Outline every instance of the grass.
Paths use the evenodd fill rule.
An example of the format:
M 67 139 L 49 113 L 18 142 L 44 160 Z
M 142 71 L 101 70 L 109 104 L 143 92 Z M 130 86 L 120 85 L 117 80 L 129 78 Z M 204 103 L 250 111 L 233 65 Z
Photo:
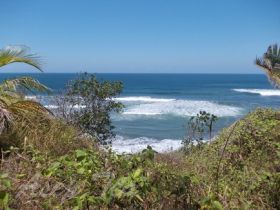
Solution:
M 184 167 L 196 180 L 199 190 L 199 197 L 206 197 L 213 193 L 226 209 L 240 208 L 247 209 L 276 209 L 280 207 L 279 199 L 280 191 L 279 192 L 280 164 L 280 112 L 269 109 L 258 109 L 247 116 L 221 132 L 221 133 L 213 143 L 206 145 L 201 149 L 194 150 L 191 154 L 185 157 L 185 163 Z
M 141 153 L 132 155 L 118 155 L 111 151 L 105 151 L 98 147 L 88 143 L 93 141 L 80 135 L 74 128 L 52 118 L 50 130 L 42 124 L 36 130 L 26 133 L 17 132 L 17 141 L 9 143 L 15 147 L 2 153 L 0 184 L 0 204 L 2 208 L 25 209 L 279 209 L 280 169 L 279 165 L 280 155 L 280 111 L 268 109 L 258 109 L 226 129 L 210 144 L 205 144 L 200 147 L 195 147 L 191 153 L 186 154 L 182 151 L 162 154 L 155 153 L 150 147 Z M 28 135 L 28 141 L 22 137 Z M 20 131 L 25 126 L 19 125 Z M 11 136 L 6 139 L 12 140 Z
M 160 209 L 169 207 L 181 209 L 192 208 L 197 205 L 195 201 L 191 199 L 191 183 L 189 177 L 171 170 L 167 165 L 155 162 L 151 156 L 153 150 L 148 150 L 141 154 L 129 156 L 125 156 L 89 150 L 76 150 L 66 155 L 58 157 L 50 157 L 34 151 L 30 150 L 20 154 L 16 151 L 11 152 L 8 158 L 2 160 L 1 168 L 8 174 L 13 186 L 8 192 L 12 198 L 9 203 L 9 207 L 17 209 L 29 209 L 33 208 L 38 209 L 100 209 Z

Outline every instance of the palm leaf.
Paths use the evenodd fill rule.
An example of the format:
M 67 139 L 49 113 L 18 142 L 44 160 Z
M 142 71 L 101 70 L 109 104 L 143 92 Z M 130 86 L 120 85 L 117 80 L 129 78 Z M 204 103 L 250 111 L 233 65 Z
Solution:
M 269 79 L 276 87 L 280 87 L 280 47 L 276 44 L 272 45 L 270 45 L 267 50 L 263 55 L 261 58 L 257 58 L 256 57 L 255 64 L 263 69 L 266 73 Z
M 50 93 L 51 91 L 52 90 L 42 84 L 37 80 L 30 77 L 22 77 L 18 78 L 6 80 L 0 84 L 0 91 L 7 91 L 16 92 L 18 87 L 24 88 L 25 89 L 29 91 L 36 91 Z
M 17 115 L 28 114 L 38 114 L 49 115 L 53 115 L 52 112 L 39 103 L 38 102 L 25 100 L 26 101 L 20 101 L 13 104 L 9 106 L 9 108 L 13 113 Z
M 0 134 L 1 134 L 13 124 L 19 121 L 25 121 L 27 126 L 31 125 L 35 125 L 32 120 L 31 116 L 40 116 L 48 121 L 49 117 L 52 113 L 42 105 L 34 101 L 24 100 L 23 95 L 20 94 L 19 90 L 37 91 L 49 93 L 52 91 L 49 88 L 42 84 L 37 80 L 30 77 L 22 77 L 18 78 L 6 80 L 0 84 Z M 13 63 L 18 62 L 25 63 L 34 67 L 42 71 L 38 56 L 28 53 L 29 48 L 22 46 L 9 46 L 0 50 L 0 67 Z
M 4 101 L 7 105 L 9 105 L 14 103 L 20 100 L 24 100 L 24 97 L 23 97 L 17 93 L 15 92 L 1 91 L 0 94 L 0 100 Z
M 47 123 L 51 118 L 49 117 L 53 116 L 53 113 L 49 110 L 39 103 L 34 101 L 28 101 L 26 100 L 18 101 L 12 104 L 8 105 L 4 100 L 0 99 L 0 134 L 2 134 L 4 130 L 8 129 L 11 126 L 15 123 L 20 121 L 24 121 L 27 123 L 26 126 L 37 126 L 32 121 L 32 116 L 42 117 L 42 119 L 44 119 Z
M 11 113 L 8 109 L 8 106 L 5 101 L 4 101 L 0 99 L 0 134 L 11 125 L 13 121 L 13 117 Z
M 30 65 L 36 68 L 41 71 L 42 71 L 41 66 L 39 59 L 39 58 L 36 54 L 32 54 L 28 53 L 29 49 L 28 47 L 24 46 L 9 46 L 0 50 L 0 67 L 13 63 L 18 62 L 25 63 Z

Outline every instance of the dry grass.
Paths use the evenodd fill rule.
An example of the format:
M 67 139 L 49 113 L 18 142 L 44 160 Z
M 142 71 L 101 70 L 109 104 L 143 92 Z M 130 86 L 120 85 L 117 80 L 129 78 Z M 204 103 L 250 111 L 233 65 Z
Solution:
M 280 205 L 279 200 L 280 172 L 279 168 L 280 112 L 272 110 L 257 110 L 229 128 L 225 129 L 211 144 L 195 148 L 186 155 L 183 151 L 161 154 L 153 154 L 148 149 L 146 153 L 131 155 L 117 155 L 113 153 L 101 151 L 97 146 L 91 150 L 79 151 L 87 154 L 83 161 L 77 159 L 75 148 L 93 148 L 89 143 L 91 139 L 81 139 L 75 129 L 59 121 L 52 121 L 50 129 L 46 129 L 42 124 L 35 130 L 27 132 L 16 132 L 22 139 L 14 144 L 19 145 L 20 149 L 3 154 L 0 167 L 2 172 L 8 173 L 12 183 L 12 187 L 8 192 L 13 196 L 9 206 L 15 209 L 56 209 L 57 205 L 61 209 L 71 209 L 75 204 L 75 199 L 83 201 L 83 194 L 93 195 L 102 201 L 89 205 L 83 203 L 83 209 L 95 209 L 99 208 L 108 209 L 152 209 L 186 209 L 188 205 L 196 209 L 223 209 L 218 206 L 221 206 L 225 209 L 279 209 Z M 141 203 L 137 197 L 129 197 L 134 191 L 143 201 Z M 116 189 L 124 191 L 119 199 Z M 49 169 L 53 170 L 51 176 L 44 173 Z M 52 169 L 52 165 L 59 163 L 58 169 Z M 135 171 L 142 171 L 141 175 L 135 175 Z M 30 141 L 24 140 L 27 135 Z
M 4 171 L 9 174 L 9 178 L 11 179 L 12 183 L 12 189 L 8 192 L 13 195 L 13 201 L 10 207 L 14 209 L 42 209 L 43 203 L 50 198 L 53 198 L 54 203 L 68 199 L 74 196 L 78 192 L 77 186 L 67 186 L 61 182 L 56 181 L 53 177 L 44 177 L 37 168 L 38 161 L 33 161 L 30 155 L 15 152 L 15 153 L 10 154 L 8 158 L 2 159 L 1 164 L 1 171 Z
M 94 139 L 89 137 L 85 137 L 80 134 L 78 130 L 62 121 L 54 118 L 47 118 L 44 116 L 37 115 L 35 116 L 30 116 L 27 123 L 26 119 L 21 121 L 17 121 L 14 125 L 9 131 L 4 134 L 0 136 L 0 142 L 1 148 L 8 149 L 10 146 L 17 147 L 24 150 L 27 147 L 31 147 L 42 152 L 51 154 L 56 155 L 62 155 L 79 148 L 92 148 L 96 146 Z

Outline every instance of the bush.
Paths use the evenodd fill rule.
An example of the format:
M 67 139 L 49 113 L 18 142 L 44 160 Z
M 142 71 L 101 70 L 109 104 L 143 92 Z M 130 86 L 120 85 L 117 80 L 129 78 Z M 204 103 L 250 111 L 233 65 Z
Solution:
M 58 119 L 54 118 L 47 117 L 43 115 L 33 114 L 35 115 L 29 115 L 28 120 L 24 119 L 24 120 L 17 119 L 14 123 L 13 127 L 7 133 L 0 135 L 0 147 L 5 150 L 9 149 L 11 146 L 19 148 L 24 151 L 27 147 L 31 147 L 43 153 L 47 153 L 51 155 L 62 155 L 79 148 L 93 148 L 95 139 L 90 138 L 81 136 L 79 132 L 73 127 Z
M 85 73 L 71 83 L 70 83 L 65 95 L 61 97 L 57 100 L 59 107 L 57 111 L 58 116 L 59 116 L 65 120 L 70 124 L 78 128 L 83 132 L 89 134 L 97 139 L 102 144 L 110 143 L 110 140 L 114 135 L 112 131 L 113 127 L 110 117 L 111 112 L 120 112 L 124 106 L 119 102 L 114 101 L 114 97 L 120 94 L 122 90 L 123 86 L 121 82 L 99 81 L 94 75 Z
M 204 139 L 208 137 L 210 143 L 211 143 L 213 128 L 215 122 L 217 121 L 218 117 L 214 115 L 204 111 L 200 111 L 196 116 L 192 116 L 189 120 L 187 126 L 187 136 L 183 139 L 182 143 L 183 145 L 183 149 L 186 153 L 190 153 L 194 148 L 195 144 L 197 147 L 201 147 L 204 143 Z
M 155 162 L 152 154 L 152 150 L 149 148 L 140 154 L 130 155 L 118 155 L 114 153 L 104 153 L 100 151 L 84 150 L 76 150 L 64 156 L 51 157 L 34 150 L 28 150 L 24 153 L 19 153 L 15 151 L 11 151 L 9 158 L 6 158 L 2 164 L 3 169 L 9 174 L 13 181 L 13 187 L 10 191 L 12 198 L 9 207 L 17 209 L 29 209 L 33 208 L 40 209 L 131 209 L 198 209 L 198 205 L 192 198 L 192 187 L 190 177 L 183 173 L 173 170 L 167 165 Z
M 130 155 L 119 155 L 110 151 L 103 151 L 97 147 L 90 149 L 73 148 L 60 151 L 54 155 L 26 146 L 24 150 L 13 148 L 5 152 L 1 161 L 1 169 L 4 176 L 4 182 L 9 183 L 7 189 L 3 184 L 0 191 L 5 193 L 0 205 L 16 209 L 167 209 L 279 209 L 279 168 L 280 112 L 268 109 L 258 109 L 223 131 L 212 143 L 201 146 L 194 146 L 190 153 L 175 152 L 166 154 L 157 154 L 149 147 L 141 153 Z M 55 144 L 51 144 L 51 150 L 56 151 Z M 63 147 L 63 144 L 57 143 L 58 147 Z M 65 134 L 66 139 L 71 138 Z M 54 132 L 59 132 L 53 128 Z M 66 128 L 65 132 L 69 133 Z
M 280 191 L 276 189 L 279 184 L 279 165 L 280 155 L 279 151 L 280 129 L 280 112 L 269 109 L 258 109 L 226 129 L 210 144 L 205 146 L 201 149 L 194 150 L 191 154 L 186 156 L 186 170 L 189 170 L 191 174 L 195 174 L 194 176 L 197 181 L 199 190 L 199 197 L 213 193 L 223 205 L 226 209 L 239 208 L 246 208 L 253 209 L 257 208 L 264 209 L 276 209 L 280 207 L 278 199 L 276 195 Z

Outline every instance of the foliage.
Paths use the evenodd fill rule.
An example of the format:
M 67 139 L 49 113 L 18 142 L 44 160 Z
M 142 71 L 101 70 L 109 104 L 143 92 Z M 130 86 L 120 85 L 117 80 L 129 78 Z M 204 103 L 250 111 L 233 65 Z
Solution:
M 36 54 L 32 54 L 28 53 L 29 49 L 28 47 L 24 46 L 8 46 L 0 50 L 0 67 L 2 67 L 9 64 L 17 62 L 24 63 L 25 63 L 34 67 L 41 71 L 41 67 L 40 63 L 39 58 Z
M 17 78 L 6 80 L 4 80 L 0 85 L 0 91 L 1 93 L 12 94 L 14 94 L 10 96 L 16 97 L 16 96 L 20 97 L 21 95 L 15 93 L 26 90 L 31 92 L 38 91 L 48 93 L 52 92 L 51 91 L 49 88 L 42 84 L 37 80 L 33 78 L 29 77 L 19 77 L 21 78 Z
M 3 168 L 8 172 L 14 181 L 14 185 L 11 191 L 12 196 L 17 199 L 10 203 L 11 208 L 31 209 L 35 207 L 41 209 L 139 209 L 198 209 L 198 205 L 193 199 L 191 195 L 192 189 L 190 177 L 185 174 L 173 170 L 167 165 L 156 162 L 152 155 L 153 151 L 150 147 L 141 153 L 133 155 L 118 155 L 114 153 L 95 150 L 78 149 L 63 156 L 50 156 L 28 148 L 25 153 L 11 152 L 9 156 L 2 164 Z
M 45 86 L 41 84 L 36 80 L 32 78 L 28 77 L 22 77 L 20 78 L 11 79 L 3 81 L 0 85 L 0 134 L 6 131 L 12 127 L 16 120 L 20 118 L 21 120 L 29 118 L 30 115 L 37 113 L 47 116 L 50 112 L 40 104 L 36 102 L 32 101 L 25 100 L 24 96 L 21 91 L 33 91 L 50 92 L 50 90 Z M 27 47 L 20 47 L 10 46 L 0 50 L 0 67 L 16 62 L 25 63 L 34 67 L 42 71 L 37 57 L 33 54 L 28 54 Z M 31 121 L 28 122 L 31 123 Z
M 9 192 L 8 191 L 10 190 L 11 186 L 11 182 L 8 176 L 8 174 L 4 173 L 0 173 L 0 208 L 3 209 L 9 209 L 9 203 L 11 199 L 10 196 L 11 196 Z
M 61 155 L 69 152 L 78 148 L 90 148 L 94 147 L 94 140 L 90 138 L 80 136 L 79 132 L 73 127 L 68 125 L 64 122 L 58 119 L 54 118 L 47 118 L 43 115 L 39 115 L 38 113 L 35 115 L 30 115 L 26 118 L 22 119 L 22 117 L 15 120 L 13 127 L 9 129 L 9 132 L 3 133 L 0 137 L 0 144 L 1 148 L 5 150 L 12 146 L 20 148 L 21 150 L 25 150 L 26 148 L 31 147 L 39 151 L 53 155 Z
M 106 151 L 100 146 L 91 145 L 96 136 L 101 143 L 113 135 L 109 112 L 120 111 L 123 106 L 112 99 L 122 91 L 122 84 L 118 82 L 106 82 L 98 81 L 95 76 L 85 74 L 71 84 L 67 93 L 61 100 L 62 104 L 58 111 L 59 116 L 67 121 L 60 120 L 51 115 L 49 111 L 36 102 L 25 100 L 20 90 L 49 90 L 44 86 L 40 85 L 37 81 L 30 78 L 18 78 L 0 84 L 0 125 L 1 129 L 0 142 L 2 158 L 0 164 L 0 208 L 7 209 L 160 209 L 280 209 L 279 197 L 280 191 L 280 150 L 280 112 L 269 109 L 258 109 L 221 132 L 214 141 L 207 144 L 202 143 L 208 132 L 212 139 L 213 125 L 217 117 L 203 111 L 191 118 L 188 125 L 190 131 L 185 141 L 187 153 L 176 152 L 167 154 L 158 154 L 150 147 L 137 154 L 117 154 L 111 151 Z M 23 62 L 38 67 L 37 61 L 32 61 L 35 55 L 26 55 L 24 50 L 17 52 L 9 49 L 0 51 L 0 66 L 15 62 Z M 256 63 L 274 75 L 278 69 L 279 50 L 277 46 L 271 46 L 264 57 Z M 85 132 L 91 135 L 80 135 L 80 131 Z
M 194 145 L 202 146 L 203 142 L 204 139 L 207 134 L 209 134 L 209 141 L 211 142 L 213 127 L 214 123 L 219 119 L 215 115 L 208 113 L 204 111 L 200 111 L 196 116 L 193 116 L 189 119 L 188 124 L 187 130 L 188 132 L 186 137 L 183 141 L 184 149 L 186 152 L 190 152 Z
M 205 144 L 201 147 L 196 146 L 187 154 L 178 152 L 163 154 L 158 154 L 150 147 L 137 154 L 127 154 L 119 155 L 110 151 L 104 151 L 99 147 L 87 148 L 80 145 L 64 150 L 58 150 L 74 143 L 65 140 L 73 138 L 70 128 L 64 130 L 56 124 L 51 128 L 53 135 L 57 134 L 63 143 L 55 142 L 50 144 L 54 146 L 36 146 L 39 150 L 27 145 L 23 149 L 12 149 L 6 152 L 1 162 L 2 173 L 9 174 L 9 180 L 13 180 L 13 184 L 10 189 L 4 191 L 10 194 L 9 207 L 17 209 L 131 209 L 279 209 L 279 147 L 280 112 L 267 109 L 259 109 L 226 129 L 210 144 Z M 34 136 L 30 135 L 29 142 L 44 135 L 52 136 L 43 132 Z M 47 141 L 47 136 L 41 142 Z
M 58 102 L 59 107 L 57 111 L 57 114 L 69 123 L 81 129 L 82 132 L 89 134 L 94 137 L 98 139 L 101 144 L 111 143 L 107 140 L 114 136 L 112 131 L 113 126 L 111 122 L 110 115 L 111 112 L 120 112 L 124 106 L 121 103 L 114 100 L 114 97 L 120 94 L 122 90 L 123 86 L 121 82 L 101 81 L 97 80 L 96 76 L 89 74 L 85 73 L 76 80 L 72 82 L 69 86 L 65 96 L 62 96 Z
M 266 53 L 265 52 L 261 58 L 256 58 L 256 62 L 255 60 L 256 65 L 262 68 L 267 74 L 272 83 L 276 85 L 275 86 L 279 87 L 280 85 L 280 47 L 276 44 L 269 46 Z
M 200 196 L 213 194 L 226 209 L 240 208 L 255 209 L 276 209 L 280 207 L 277 195 L 279 196 L 279 165 L 280 156 L 279 149 L 280 132 L 279 134 L 280 124 L 280 112 L 268 109 L 258 109 L 226 129 L 210 144 L 200 149 L 193 150 L 193 152 L 186 157 L 186 170 L 189 170 L 191 174 L 195 174 L 193 179 L 195 179 L 200 189 L 198 193 Z

